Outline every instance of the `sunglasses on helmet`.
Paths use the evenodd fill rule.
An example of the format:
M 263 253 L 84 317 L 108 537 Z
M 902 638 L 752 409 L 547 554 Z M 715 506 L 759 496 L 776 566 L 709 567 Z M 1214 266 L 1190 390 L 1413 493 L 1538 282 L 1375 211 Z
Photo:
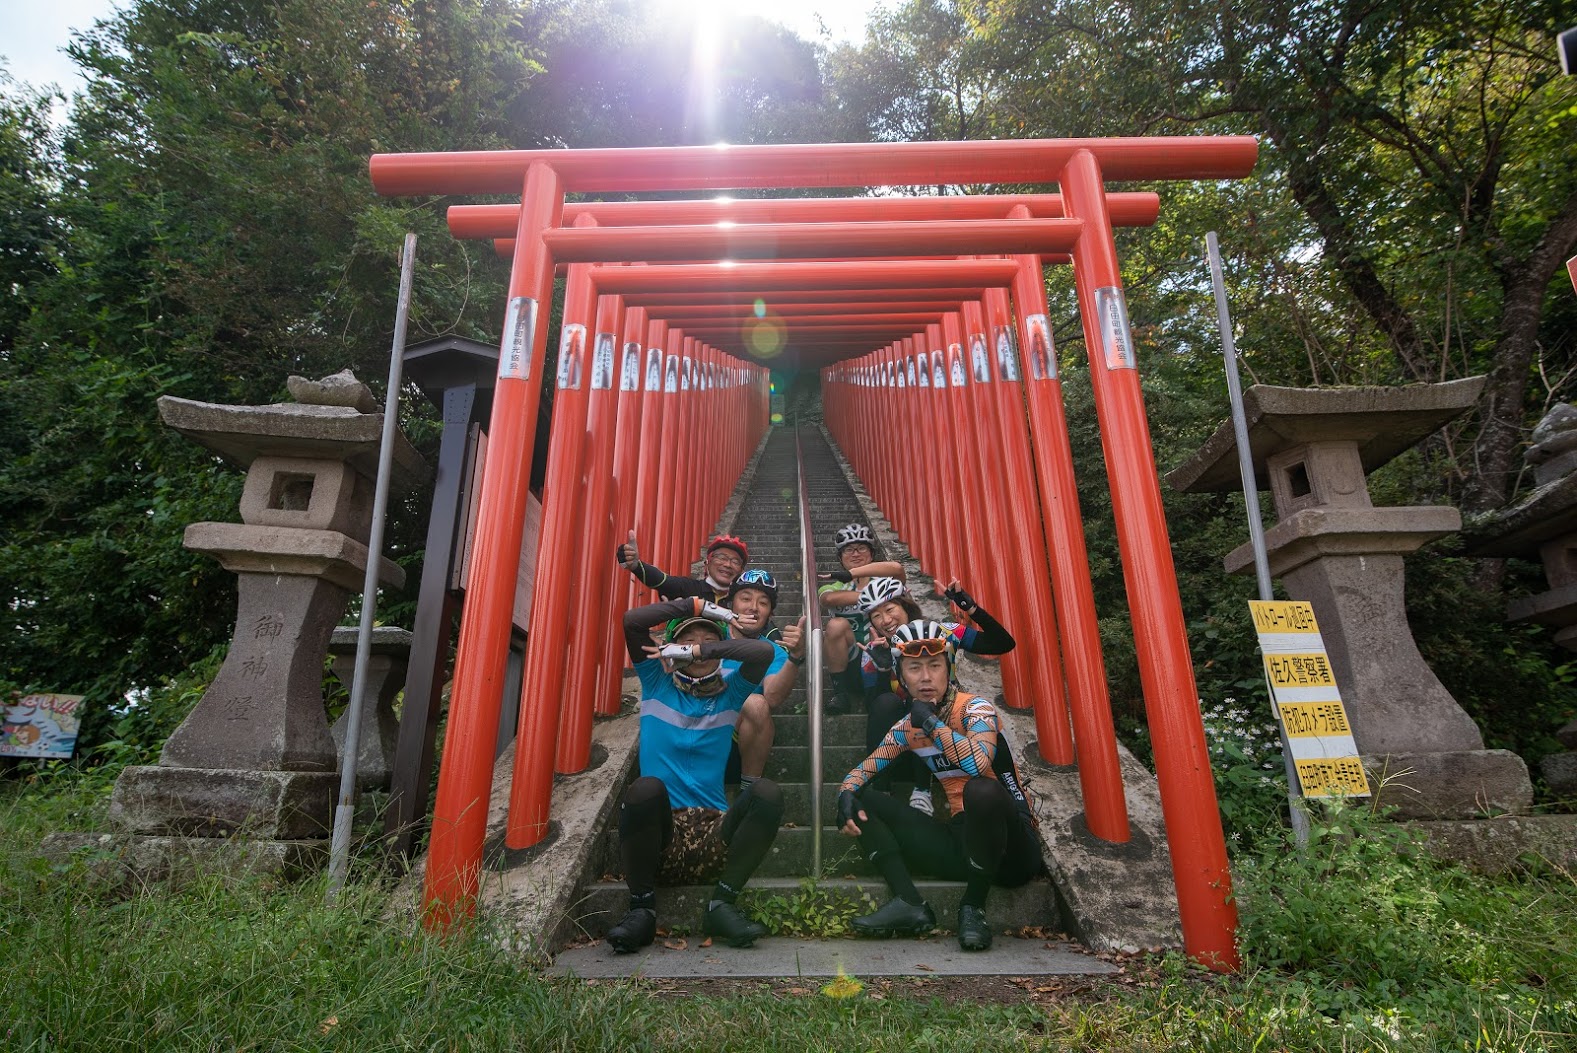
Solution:
M 931 638 L 905 641 L 896 643 L 895 648 L 900 656 L 913 658 L 943 655 L 947 654 L 948 644 L 947 640 L 940 638 Z

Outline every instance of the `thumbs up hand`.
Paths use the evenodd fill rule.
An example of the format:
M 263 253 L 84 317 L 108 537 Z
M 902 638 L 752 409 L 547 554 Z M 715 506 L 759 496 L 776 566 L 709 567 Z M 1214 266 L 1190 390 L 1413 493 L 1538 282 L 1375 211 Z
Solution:
M 628 534 L 628 538 L 626 542 L 620 544 L 617 549 L 616 558 L 623 566 L 632 571 L 636 570 L 640 560 L 637 546 L 635 529 L 631 529 Z

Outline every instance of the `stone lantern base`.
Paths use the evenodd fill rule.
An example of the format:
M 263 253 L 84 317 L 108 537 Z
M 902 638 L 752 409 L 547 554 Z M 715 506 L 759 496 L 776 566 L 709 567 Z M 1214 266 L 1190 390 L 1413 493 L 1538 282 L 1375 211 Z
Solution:
M 262 840 L 326 839 L 330 836 L 339 776 L 333 772 L 254 771 L 142 766 L 125 769 L 115 785 L 109 817 L 128 833 L 159 836 L 228 837 L 239 834 Z
M 1533 790 L 1526 763 L 1515 753 L 1504 750 L 1464 750 L 1444 752 L 1401 752 L 1382 755 L 1365 755 L 1361 757 L 1378 807 L 1394 809 L 1390 817 L 1400 820 L 1478 819 L 1506 815 L 1526 815 L 1532 807 Z

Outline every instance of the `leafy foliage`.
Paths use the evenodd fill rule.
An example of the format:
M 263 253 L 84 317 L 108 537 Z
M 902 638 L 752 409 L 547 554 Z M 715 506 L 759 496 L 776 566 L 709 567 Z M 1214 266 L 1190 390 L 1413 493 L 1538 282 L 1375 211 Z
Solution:
M 864 903 L 856 902 L 823 889 L 812 878 L 805 878 L 795 893 L 768 894 L 758 891 L 747 891 L 746 900 L 749 916 L 763 924 L 775 935 L 827 938 L 849 937 L 852 933 L 850 923 L 856 917 L 875 909 L 876 905 L 867 894 Z
M 1457 866 L 1441 864 L 1420 849 L 1409 827 L 1381 822 L 1366 810 L 1337 805 L 1314 814 L 1309 844 L 1301 850 L 1283 840 L 1270 843 L 1258 854 L 1238 863 L 1234 877 L 1242 923 L 1240 943 L 1253 965 L 1297 974 L 1301 983 L 1323 987 L 1327 1015 L 1378 1022 L 1398 1038 L 1421 1040 L 1449 1024 L 1449 1014 L 1483 1003 L 1503 1005 L 1505 1013 L 1532 1021 L 1548 984 L 1564 990 L 1577 978 L 1577 966 L 1564 935 L 1577 913 L 1577 887 L 1570 875 L 1539 863 L 1487 885 L 1483 878 Z

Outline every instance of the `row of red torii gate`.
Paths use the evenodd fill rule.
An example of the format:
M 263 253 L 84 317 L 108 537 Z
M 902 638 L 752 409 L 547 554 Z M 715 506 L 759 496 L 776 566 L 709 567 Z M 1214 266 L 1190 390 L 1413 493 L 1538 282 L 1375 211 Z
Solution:
M 1041 757 L 1054 764 L 1077 764 L 1090 833 L 1111 842 L 1130 838 L 1047 305 L 1043 266 L 1072 263 L 1187 953 L 1220 969 L 1236 966 L 1230 877 L 1114 241 L 1113 227 L 1151 225 L 1160 211 L 1156 193 L 1107 192 L 1109 181 L 1244 178 L 1257 159 L 1253 137 L 1169 138 L 699 147 L 374 155 L 369 169 L 383 195 L 520 195 L 520 205 L 458 205 L 449 210 L 455 236 L 490 239 L 512 262 L 498 375 L 425 876 L 428 916 L 441 925 L 475 907 L 523 529 L 556 265 L 569 267 L 506 842 L 523 849 L 546 836 L 553 774 L 587 766 L 593 715 L 617 712 L 623 658 L 615 615 L 631 598 L 609 555 L 632 523 L 649 524 L 654 562 L 686 566 L 767 426 L 768 361 L 820 371 L 827 426 L 924 569 L 939 581 L 964 578 L 1025 642 L 1002 663 L 1006 698 L 1033 704 Z M 565 202 L 575 196 L 876 188 L 878 196 Z M 1053 185 L 1060 193 L 896 196 L 894 187 Z

